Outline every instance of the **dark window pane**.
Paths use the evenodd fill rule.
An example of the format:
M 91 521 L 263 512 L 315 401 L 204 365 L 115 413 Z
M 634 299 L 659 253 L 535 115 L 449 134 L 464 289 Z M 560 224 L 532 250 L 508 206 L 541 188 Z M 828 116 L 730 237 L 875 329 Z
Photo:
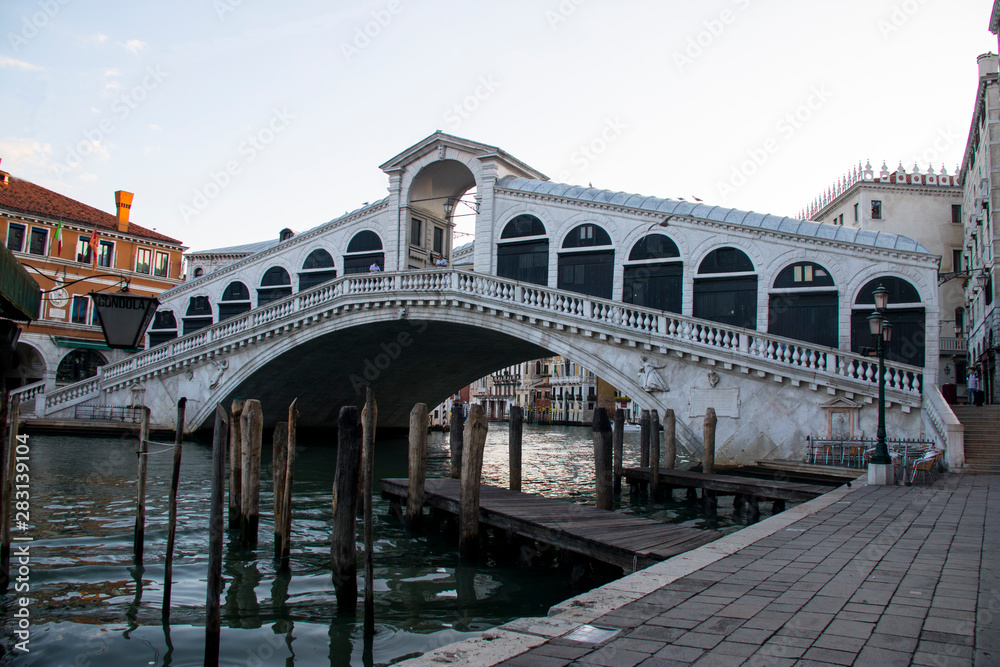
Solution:
M 831 275 L 823 266 L 810 262 L 801 262 L 789 266 L 783 269 L 776 278 L 773 286 L 777 288 L 820 287 L 835 286 Z
M 543 223 L 535 216 L 526 214 L 522 214 L 509 221 L 505 226 L 500 239 L 514 238 L 530 236 L 541 236 L 546 234 Z
M 222 301 L 250 301 L 250 293 L 245 284 L 239 281 L 234 281 L 227 286 L 222 296 Z
M 190 298 L 188 308 L 186 312 L 186 316 L 206 316 L 211 317 L 212 313 L 212 309 L 207 296 L 196 296 Z
M 610 237 L 604 229 L 595 224 L 587 223 L 574 228 L 565 239 L 562 247 L 566 248 L 589 247 L 610 245 L 611 241 Z
M 714 250 L 707 255 L 699 267 L 698 274 L 705 274 L 745 272 L 754 270 L 753 264 L 747 255 L 741 250 L 730 247 L 725 247 Z
M 315 271 L 307 273 L 298 273 L 299 285 L 299 290 L 301 291 L 334 279 L 337 277 L 337 272 L 334 270 L 330 271 Z
M 575 253 L 564 253 L 559 256 L 558 265 L 558 288 L 603 298 L 611 298 L 614 261 L 614 251 L 603 251 L 599 252 Z
M 220 322 L 224 320 L 251 310 L 251 304 L 247 302 L 238 303 L 240 302 L 227 303 L 223 302 L 218 304 L 218 321 Z
M 633 247 L 629 256 L 630 261 L 651 259 L 670 258 L 680 257 L 680 253 L 675 243 L 668 237 L 662 234 L 651 234 L 639 240 Z
M 669 264 L 647 264 L 635 266 L 625 266 L 624 271 L 623 302 L 635 305 L 645 306 L 676 313 L 682 313 L 682 266 L 680 262 Z
M 25 227 L 21 225 L 9 224 L 8 228 L 7 247 L 10 250 L 19 252 L 23 250 L 24 244 Z
M 344 256 L 344 274 L 365 273 L 369 273 L 369 268 L 372 263 L 378 263 L 380 267 L 384 267 L 384 253 L 369 253 L 361 255 Z
M 548 240 L 532 242 L 510 243 L 499 245 L 497 250 L 498 258 L 498 276 L 505 278 L 541 285 L 548 285 Z
M 97 263 L 99 266 L 111 268 L 112 264 L 112 258 L 114 246 L 113 242 L 103 241 L 99 241 Z
M 95 376 L 98 367 L 108 364 L 105 357 L 95 350 L 74 350 L 63 357 L 58 366 L 56 378 L 57 382 L 66 383 L 77 382 Z
M 440 254 L 443 252 L 443 230 L 439 227 L 434 227 L 433 232 L 433 252 Z
M 330 253 L 323 249 L 316 249 L 308 255 L 303 265 L 303 270 L 310 270 L 315 269 L 330 268 L 334 267 L 334 261 Z
M 186 335 L 211 325 L 213 322 L 212 317 L 185 317 L 183 320 L 183 334 Z
M 836 292 L 825 293 L 775 294 L 770 295 L 768 306 L 768 331 L 773 334 L 829 347 L 837 347 L 839 342 L 838 296 Z
M 913 285 L 906 280 L 890 276 L 885 276 L 869 281 L 859 292 L 854 303 L 858 305 L 870 305 L 874 308 L 874 292 L 881 284 L 888 292 L 888 304 L 921 303 L 919 293 Z
M 893 326 L 891 340 L 887 345 L 885 356 L 887 360 L 910 364 L 923 367 L 925 358 L 925 317 L 924 308 L 887 309 L 886 317 Z M 851 329 L 851 348 L 853 352 L 862 353 L 875 347 L 867 318 L 873 311 L 865 309 L 852 310 Z
M 149 332 L 149 342 L 151 348 L 178 337 L 177 331 L 160 332 Z
M 258 306 L 262 306 L 273 301 L 283 298 L 292 294 L 292 287 L 276 287 L 274 288 L 262 288 L 257 290 L 258 298 Z
M 383 246 L 381 241 L 377 234 L 369 230 L 364 230 L 356 234 L 349 243 L 347 250 L 348 253 L 361 252 L 367 252 L 375 250 L 381 250 Z
M 46 229 L 32 228 L 30 235 L 30 239 L 28 251 L 30 254 L 41 255 L 45 255 L 48 235 Z
M 261 287 L 267 287 L 289 285 L 291 284 L 291 280 L 287 271 L 281 267 L 270 267 L 265 273 L 261 281 Z
M 155 329 L 176 329 L 177 325 L 174 313 L 169 310 L 164 311 L 159 311 L 155 313 L 150 328 Z
M 694 284 L 694 292 L 693 313 L 694 317 L 718 322 L 729 325 L 751 329 L 756 329 L 757 305 L 757 276 L 707 279 L 696 280 Z

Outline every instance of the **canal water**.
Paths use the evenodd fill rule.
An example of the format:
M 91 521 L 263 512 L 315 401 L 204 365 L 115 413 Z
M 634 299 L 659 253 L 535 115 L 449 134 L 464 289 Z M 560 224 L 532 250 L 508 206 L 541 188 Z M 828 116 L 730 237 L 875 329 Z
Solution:
M 30 451 L 30 524 L 14 535 L 31 538 L 27 591 L 0 598 L 4 619 L 0 665 L 201 665 L 203 661 L 211 452 L 207 444 L 187 443 L 183 449 L 170 624 L 160 622 L 171 459 L 170 449 L 154 447 L 148 462 L 146 568 L 139 572 L 132 564 L 137 442 L 135 435 L 109 439 L 32 435 L 27 438 Z M 461 565 L 454 535 L 405 532 L 375 491 L 375 599 L 376 637 L 365 643 L 359 617 L 337 613 L 330 569 L 331 494 L 336 448 L 322 443 L 306 443 L 297 449 L 293 509 L 291 575 L 275 574 L 273 551 L 269 445 L 263 447 L 260 548 L 248 552 L 229 532 L 224 554 L 221 665 L 355 665 L 388 664 L 476 634 L 518 617 L 545 615 L 550 606 L 582 591 L 571 587 L 568 572 L 554 563 L 530 568 L 492 560 L 476 565 Z M 592 436 L 590 428 L 524 425 L 523 490 L 580 503 L 594 502 Z M 683 500 L 655 503 L 630 497 L 625 491 L 618 510 L 686 525 L 732 531 L 742 525 L 725 502 L 712 517 Z M 507 425 L 491 422 L 483 473 L 485 484 L 507 485 Z M 375 479 L 407 476 L 406 440 L 376 441 Z M 448 475 L 448 434 L 430 434 L 428 477 Z M 14 649 L 19 610 L 28 609 L 28 653 Z M 626 432 L 625 465 L 638 463 L 638 432 Z

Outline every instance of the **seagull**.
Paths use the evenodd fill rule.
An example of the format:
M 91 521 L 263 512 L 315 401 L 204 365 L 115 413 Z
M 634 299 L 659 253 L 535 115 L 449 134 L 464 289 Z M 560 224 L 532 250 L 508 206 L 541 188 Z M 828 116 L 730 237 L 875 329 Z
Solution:
M 692 195 L 692 197 L 695 201 L 700 202 L 704 201 L 703 200 L 697 197 Z

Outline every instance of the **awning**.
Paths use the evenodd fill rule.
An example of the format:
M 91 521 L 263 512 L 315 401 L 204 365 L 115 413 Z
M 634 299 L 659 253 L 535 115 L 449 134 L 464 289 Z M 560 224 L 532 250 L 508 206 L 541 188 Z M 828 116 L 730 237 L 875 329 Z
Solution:
M 0 318 L 22 321 L 30 321 L 39 319 L 41 295 L 41 290 L 35 281 L 5 246 L 0 245 Z

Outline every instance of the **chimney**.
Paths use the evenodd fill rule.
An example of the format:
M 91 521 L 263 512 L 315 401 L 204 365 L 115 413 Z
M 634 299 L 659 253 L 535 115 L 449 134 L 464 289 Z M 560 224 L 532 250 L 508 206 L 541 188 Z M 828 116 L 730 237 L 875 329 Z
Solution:
M 981 78 L 990 74 L 996 74 L 1000 68 L 1000 58 L 997 54 L 987 53 L 977 57 L 977 62 L 979 70 L 979 76 Z
M 115 196 L 117 213 L 117 230 L 120 232 L 127 232 L 129 221 L 129 214 L 133 197 L 133 193 L 120 190 L 115 192 Z

